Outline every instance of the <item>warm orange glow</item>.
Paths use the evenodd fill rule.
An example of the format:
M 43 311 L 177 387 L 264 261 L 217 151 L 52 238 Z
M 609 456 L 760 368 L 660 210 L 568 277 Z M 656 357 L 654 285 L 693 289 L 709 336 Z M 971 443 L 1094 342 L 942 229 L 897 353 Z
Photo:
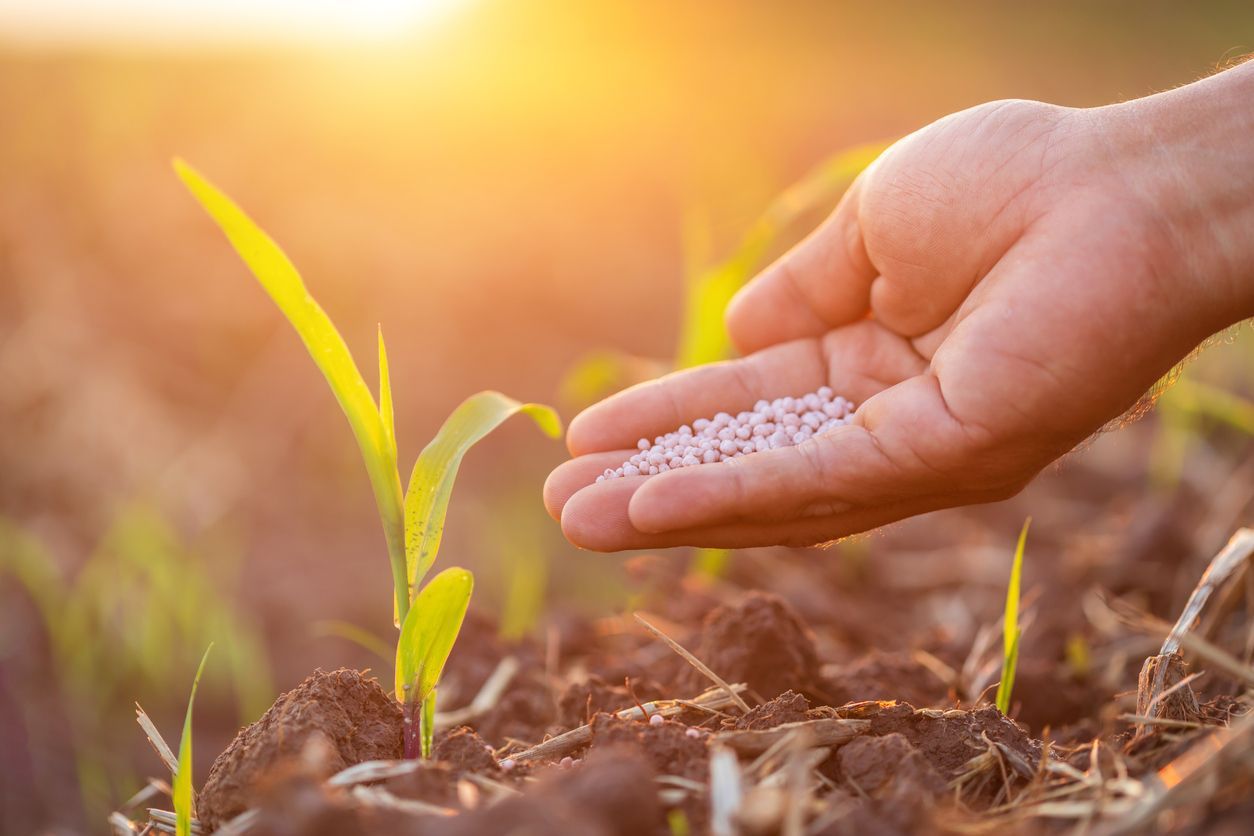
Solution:
M 157 0 L 46 0 L 42 2 L 0 5 L 0 33 L 17 40 L 43 42 L 158 42 L 168 44 L 285 42 L 330 43 L 399 39 L 467 4 L 470 0 L 267 0 L 258 3 L 251 0 L 187 0 L 180 2 Z

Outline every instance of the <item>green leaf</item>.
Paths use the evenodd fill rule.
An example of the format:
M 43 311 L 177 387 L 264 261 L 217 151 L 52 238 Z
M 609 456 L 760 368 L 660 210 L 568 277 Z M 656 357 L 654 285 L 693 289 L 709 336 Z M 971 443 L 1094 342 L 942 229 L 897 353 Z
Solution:
M 1002 675 L 999 681 L 995 702 L 999 711 L 1004 714 L 1008 714 L 1009 710 L 1017 668 L 1017 661 L 1022 630 L 1016 632 L 1005 656 L 1003 663 Z
M 411 599 L 436 558 L 441 540 L 450 497 L 459 466 L 466 451 L 511 416 L 520 412 L 529 415 L 543 432 L 553 438 L 561 437 L 562 425 L 559 416 L 551 407 L 532 403 L 523 404 L 495 391 L 483 391 L 463 401 L 446 420 L 436 436 L 423 450 L 413 468 L 404 502 L 405 523 L 404 528 L 409 588 Z
M 192 722 L 194 701 L 200 680 L 209 654 L 213 647 L 211 642 L 203 656 L 194 678 L 188 702 L 178 755 L 178 770 L 174 777 L 172 797 L 176 815 L 176 836 L 190 836 L 193 801 L 192 750 Z
M 280 247 L 241 210 L 234 202 L 183 160 L 174 160 L 175 172 L 218 226 L 299 335 L 315 363 L 322 372 L 346 416 L 356 438 L 372 484 L 392 563 L 399 618 L 403 616 L 409 603 L 404 580 L 404 527 L 403 504 L 391 420 L 391 392 L 384 393 L 386 417 L 381 413 L 348 348 L 328 316 L 309 293 L 299 273 Z M 386 361 L 381 352 L 381 370 Z
M 997 707 L 1004 714 L 1008 712 L 1015 674 L 1020 637 L 1022 632 L 1018 621 L 1022 567 L 1028 531 L 1031 523 L 1030 516 L 1025 521 L 1020 533 L 1014 555 L 1008 587 L 1003 620 L 1003 665 L 996 698 Z
M 381 325 L 378 329 L 379 377 L 380 401 L 379 411 L 390 447 L 393 464 L 397 458 L 397 448 L 394 409 L 387 355 Z
M 453 567 L 439 573 L 421 590 L 403 623 L 396 650 L 395 689 L 398 701 L 404 704 L 421 704 L 435 688 L 461 627 L 473 589 L 473 575 L 465 569 Z

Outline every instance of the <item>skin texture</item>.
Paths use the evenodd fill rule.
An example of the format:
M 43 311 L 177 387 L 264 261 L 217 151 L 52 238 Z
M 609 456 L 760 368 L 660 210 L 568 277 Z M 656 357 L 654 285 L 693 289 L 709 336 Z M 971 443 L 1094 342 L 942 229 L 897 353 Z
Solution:
M 545 504 L 574 544 L 598 551 L 689 545 L 720 547 L 817 544 L 935 509 L 1009 498 L 1053 461 L 1132 407 L 1159 378 L 1209 336 L 1254 314 L 1254 62 L 1176 90 L 1114 106 L 1082 110 L 1025 101 L 993 102 L 945 117 L 896 143 L 856 181 L 828 221 L 739 292 L 727 311 L 728 329 L 743 358 L 671 374 L 621 392 L 576 416 L 567 435 L 573 459 L 554 470 L 545 486 Z M 662 434 L 698 417 L 749 409 L 755 401 L 816 390 L 824 384 L 860 405 L 852 423 L 800 445 L 715 464 L 593 484 L 598 474 L 631 456 L 637 439 Z

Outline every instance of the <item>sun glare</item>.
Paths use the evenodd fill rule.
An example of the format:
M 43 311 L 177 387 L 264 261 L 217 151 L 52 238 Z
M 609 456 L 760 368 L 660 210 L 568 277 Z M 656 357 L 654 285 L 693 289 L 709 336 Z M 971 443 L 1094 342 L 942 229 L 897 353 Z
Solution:
M 473 0 L 178 0 L 43 0 L 37 3 L 0 0 L 0 37 L 9 40 L 44 41 L 136 41 L 178 44 L 249 42 L 297 42 L 334 43 L 399 39 L 441 19 Z

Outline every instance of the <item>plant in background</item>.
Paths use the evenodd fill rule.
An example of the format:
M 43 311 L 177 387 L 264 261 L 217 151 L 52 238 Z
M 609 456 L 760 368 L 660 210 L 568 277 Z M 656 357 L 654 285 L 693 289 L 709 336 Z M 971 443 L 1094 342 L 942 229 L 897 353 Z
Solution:
M 402 495 L 387 356 L 381 328 L 378 335 L 379 399 L 377 404 L 338 330 L 308 291 L 296 269 L 278 245 L 229 198 L 187 164 L 179 159 L 174 162 L 176 173 L 225 234 L 243 260 L 298 333 L 331 388 L 351 426 L 368 472 L 382 524 L 393 578 L 395 623 L 401 628 L 396 650 L 396 695 L 405 710 L 405 756 L 430 755 L 437 682 L 460 629 L 473 588 L 472 574 L 461 568 L 445 569 L 423 587 L 423 581 L 438 554 L 449 500 L 458 468 L 467 450 L 512 415 L 525 412 L 549 437 L 560 437 L 562 423 L 553 409 L 544 405 L 520 403 L 497 392 L 481 392 L 467 399 L 454 410 L 414 465 L 406 491 Z
M 1243 437 L 1254 437 L 1254 402 L 1233 391 L 1196 379 L 1179 365 L 1154 388 L 1159 392 L 1154 404 L 1159 416 L 1159 422 L 1150 453 L 1150 476 L 1156 488 L 1173 491 L 1179 482 L 1193 445 L 1208 439 L 1204 429 L 1208 424 L 1222 426 Z
M 84 820 L 98 821 L 134 791 L 143 774 L 120 757 L 130 732 L 115 719 L 126 712 L 136 693 L 144 693 L 155 715 L 178 711 L 168 687 L 171 676 L 190 675 L 198 660 L 186 650 L 216 640 L 226 650 L 231 692 L 222 677 L 212 679 L 215 699 L 234 699 L 234 716 L 241 724 L 255 719 L 274 698 L 269 665 L 259 631 L 247 613 L 234 609 L 222 590 L 233 583 L 233 555 L 220 544 L 206 541 L 186 542 L 153 507 L 137 503 L 122 507 L 72 578 L 59 570 L 56 555 L 39 539 L 0 516 L 0 667 L 24 636 L 4 618 L 22 613 L 10 590 L 27 599 L 47 638 L 49 662 L 54 672 L 54 693 L 23 680 L 15 683 L 17 705 L 63 704 L 64 723 L 31 723 L 28 766 L 34 781 L 43 784 L 65 779 L 54 757 L 71 752 Z M 60 804 L 72 806 L 71 796 L 60 793 Z
M 1018 619 L 1019 609 L 1022 565 L 1027 535 L 1031 520 L 1030 516 L 1025 521 L 1020 533 L 1014 555 L 1008 587 L 1003 620 L 1003 662 L 995 702 L 998 710 L 1006 715 L 1009 711 L 1016 670 L 1022 629 Z

